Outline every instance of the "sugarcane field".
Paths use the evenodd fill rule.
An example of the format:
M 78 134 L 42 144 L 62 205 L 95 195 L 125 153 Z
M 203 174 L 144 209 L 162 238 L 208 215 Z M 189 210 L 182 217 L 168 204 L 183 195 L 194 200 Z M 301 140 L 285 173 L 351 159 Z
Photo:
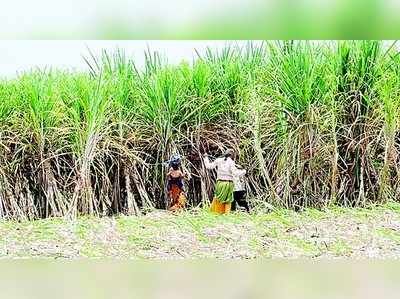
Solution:
M 170 63 L 165 55 L 149 48 L 144 51 L 142 63 L 138 63 L 125 49 L 105 50 L 95 53 L 89 49 L 81 58 L 86 70 L 57 67 L 34 67 L 12 76 L 0 76 L 0 258 L 40 258 L 63 259 L 88 258 L 147 259 L 253 259 L 262 258 L 353 259 L 400 258 L 400 47 L 393 41 L 288 41 L 227 43 L 218 49 L 208 46 L 201 51 L 193 48 L 192 58 Z

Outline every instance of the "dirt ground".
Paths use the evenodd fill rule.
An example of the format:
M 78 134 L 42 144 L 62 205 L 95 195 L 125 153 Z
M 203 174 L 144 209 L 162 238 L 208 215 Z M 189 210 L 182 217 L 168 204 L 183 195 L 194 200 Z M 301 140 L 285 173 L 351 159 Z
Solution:
M 153 211 L 143 216 L 123 216 L 102 218 L 92 217 L 79 218 L 73 221 L 61 218 L 55 218 L 26 222 L 0 221 L 0 258 L 59 258 L 64 259 L 87 258 L 150 259 L 192 259 L 207 258 L 228 259 L 291 258 L 329 259 L 340 258 L 363 259 L 376 258 L 382 259 L 400 257 L 400 205 L 392 203 L 387 205 L 365 209 L 335 208 L 322 211 L 310 209 L 300 213 L 286 210 L 277 210 L 272 212 L 250 214 L 238 212 L 225 216 L 217 216 L 202 210 L 185 211 L 177 214 L 172 214 L 165 211 Z

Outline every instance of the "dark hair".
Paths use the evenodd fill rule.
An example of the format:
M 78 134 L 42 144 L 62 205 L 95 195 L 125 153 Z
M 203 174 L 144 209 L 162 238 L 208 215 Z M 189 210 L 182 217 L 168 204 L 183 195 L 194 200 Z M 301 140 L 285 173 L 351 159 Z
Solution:
M 171 163 L 171 167 L 174 169 L 172 170 L 179 170 L 179 164 L 177 164 L 173 163 L 172 165 Z
M 224 158 L 225 162 L 229 156 L 230 157 L 233 158 L 234 154 L 233 150 L 229 149 L 224 153 L 225 160 Z
M 172 156 L 172 157 L 169 162 L 169 166 L 173 168 L 174 170 L 178 170 L 181 164 L 181 159 L 179 155 L 176 155 Z
M 173 161 L 169 164 L 171 165 L 169 166 L 175 170 L 179 170 L 180 164 L 181 163 L 177 161 Z

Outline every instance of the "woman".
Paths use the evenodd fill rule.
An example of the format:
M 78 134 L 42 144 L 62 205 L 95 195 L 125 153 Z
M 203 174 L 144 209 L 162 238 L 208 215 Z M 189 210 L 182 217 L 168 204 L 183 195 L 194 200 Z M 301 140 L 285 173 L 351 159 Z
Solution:
M 207 154 L 205 154 L 204 159 L 204 164 L 207 169 L 217 169 L 217 180 L 214 193 L 214 197 L 210 209 L 211 211 L 220 214 L 226 214 L 230 212 L 233 199 L 233 195 L 234 187 L 233 180 L 235 176 L 240 176 L 245 174 L 245 170 L 240 170 L 237 168 L 233 159 L 234 150 L 227 150 L 222 158 L 217 158 L 214 162 L 210 162 Z
M 180 157 L 175 157 L 170 160 L 170 168 L 167 174 L 167 189 L 169 197 L 171 201 L 171 205 L 168 211 L 176 211 L 184 207 L 186 201 L 186 197 L 184 193 L 183 183 L 184 175 L 180 168 Z

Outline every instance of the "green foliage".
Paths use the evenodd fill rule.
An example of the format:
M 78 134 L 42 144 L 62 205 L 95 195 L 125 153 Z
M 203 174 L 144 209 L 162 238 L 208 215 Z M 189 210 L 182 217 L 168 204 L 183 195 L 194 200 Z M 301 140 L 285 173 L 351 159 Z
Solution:
M 216 156 L 229 146 L 237 151 L 239 161 L 248 171 L 248 190 L 256 206 L 285 207 L 301 210 L 305 207 L 323 208 L 336 203 L 358 206 L 399 198 L 400 189 L 398 160 L 399 134 L 400 59 L 396 47 L 387 47 L 378 41 L 347 41 L 326 43 L 287 41 L 270 42 L 257 46 L 251 43 L 242 48 L 231 46 L 219 51 L 209 49 L 191 62 L 169 65 L 157 52 L 146 51 L 144 68 L 140 68 L 120 50 L 86 58 L 89 68 L 88 73 L 64 72 L 56 70 L 32 70 L 14 79 L 0 81 L 0 215 L 8 218 L 27 219 L 70 214 L 88 214 L 137 213 L 150 207 L 164 208 L 168 205 L 164 192 L 165 168 L 161 163 L 178 151 L 183 157 L 183 167 L 193 175 L 188 183 L 190 205 L 205 204 L 204 200 L 211 195 L 213 183 L 201 162 L 201 156 L 206 151 Z

